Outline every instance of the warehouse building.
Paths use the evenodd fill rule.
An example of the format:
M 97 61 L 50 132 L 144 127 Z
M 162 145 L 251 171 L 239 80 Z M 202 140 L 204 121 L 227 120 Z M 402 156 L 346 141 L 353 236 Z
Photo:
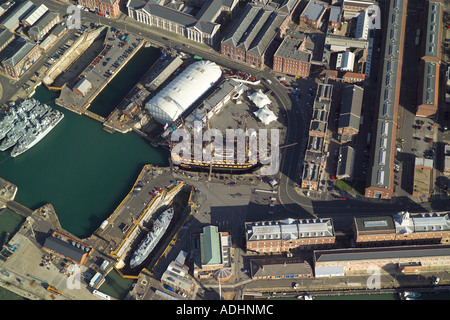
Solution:
M 320 250 L 314 251 L 314 269 L 315 277 L 345 276 L 357 274 L 363 274 L 367 275 L 370 268 L 382 269 L 387 272 L 404 272 L 408 266 L 414 265 L 416 271 L 421 271 L 431 267 L 446 268 L 450 265 L 450 246 L 438 245 L 425 245 L 423 246 L 410 246 L 388 247 L 366 248 L 341 249 L 337 250 Z
M 262 68 L 266 65 L 270 65 L 269 61 L 273 56 L 278 46 L 274 41 L 277 36 L 280 37 L 285 34 L 289 20 L 287 15 L 278 12 L 272 8 L 268 8 L 250 4 L 248 3 L 239 19 L 234 23 L 232 28 L 228 34 L 224 37 L 221 43 L 221 53 L 226 56 L 235 61 L 243 62 L 257 68 Z
M 58 13 L 54 12 L 47 12 L 36 22 L 33 25 L 29 30 L 28 32 L 28 36 L 33 40 L 38 42 L 39 41 L 43 40 L 43 39 L 48 32 L 60 21 L 60 17 Z
M 379 92 L 377 104 L 377 110 L 378 114 L 375 120 L 375 130 L 372 135 L 373 141 L 371 148 L 370 170 L 365 190 L 365 196 L 369 198 L 388 199 L 392 198 L 394 190 L 394 168 L 395 142 L 397 135 L 397 124 L 402 71 L 406 23 L 407 1 L 403 1 L 391 0 L 389 4 L 387 12 L 388 17 L 385 21 L 384 48 L 383 60 L 381 65 L 382 71 L 379 87 Z
M 347 141 L 351 140 L 354 135 L 358 134 L 360 125 L 362 104 L 363 100 L 364 90 L 363 88 L 356 85 L 350 85 L 345 87 L 344 87 L 341 107 L 338 128 L 338 134 L 342 135 L 341 140 Z
M 87 259 L 93 252 L 93 248 L 79 241 L 64 235 L 58 232 L 54 231 L 50 236 L 46 238 L 43 245 L 43 249 L 49 252 L 54 253 L 73 262 L 77 263 L 81 265 L 85 263 Z
M 75 93 L 84 97 L 92 88 L 92 84 L 86 79 L 82 78 L 84 79 L 80 79 L 73 89 L 73 90 Z
M 418 100 L 419 98 L 416 115 L 424 117 L 435 118 L 438 107 L 439 99 L 439 88 L 441 53 L 442 24 L 441 23 L 443 15 L 443 4 L 441 0 L 429 0 L 426 5 L 426 22 L 423 41 L 423 56 L 421 60 L 420 79 Z
M 291 278 L 289 279 L 308 278 L 313 277 L 312 269 L 310 265 L 307 261 L 299 259 L 285 258 L 274 258 L 270 259 L 250 259 L 250 276 L 255 280 L 276 279 L 280 279 Z
M 157 122 L 163 125 L 172 123 L 190 107 L 204 94 L 215 85 L 217 81 L 221 78 L 222 72 L 219 66 L 212 62 L 203 60 L 194 63 L 189 66 L 180 74 L 158 93 L 146 104 L 146 108 Z
M 48 12 L 48 8 L 43 4 L 39 5 L 41 6 L 36 7 L 30 11 L 27 15 L 22 18 L 21 23 L 25 26 L 30 27 L 39 20 L 42 16 Z
M 1 26 L 12 31 L 13 31 L 19 27 L 20 22 L 22 18 L 28 14 L 35 6 L 32 2 L 28 1 L 24 1 L 18 4 L 17 4 L 5 13 L 5 17 L 0 21 L 0 26 Z

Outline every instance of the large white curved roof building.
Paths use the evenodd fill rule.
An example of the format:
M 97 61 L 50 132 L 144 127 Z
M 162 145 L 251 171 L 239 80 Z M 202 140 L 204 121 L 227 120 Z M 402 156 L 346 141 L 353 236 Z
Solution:
M 194 63 L 189 66 L 146 104 L 146 107 L 157 122 L 164 125 L 167 123 L 170 124 L 174 121 L 187 109 L 208 90 L 210 89 L 221 76 L 222 73 L 219 66 L 212 62 L 203 60 Z

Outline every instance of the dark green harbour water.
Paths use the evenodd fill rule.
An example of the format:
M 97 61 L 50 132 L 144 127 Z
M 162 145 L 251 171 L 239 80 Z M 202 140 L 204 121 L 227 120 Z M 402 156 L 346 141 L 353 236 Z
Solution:
M 63 228 L 81 238 L 88 237 L 114 210 L 127 194 L 144 165 L 149 164 L 164 166 L 168 164 L 169 153 L 166 149 L 154 148 L 144 139 L 134 132 L 110 134 L 103 130 L 102 124 L 90 118 L 76 114 L 55 105 L 54 100 L 60 93 L 48 91 L 44 86 L 40 86 L 32 97 L 63 112 L 65 116 L 58 126 L 34 147 L 18 157 L 12 158 L 9 151 L 0 152 L 0 176 L 19 187 L 15 200 L 31 209 L 35 209 L 47 203 L 53 204 Z M 160 56 L 160 49 L 143 47 L 91 104 L 90 110 L 106 117 L 122 100 L 149 68 Z M 132 282 L 122 279 L 114 272 L 107 279 L 102 290 L 116 298 L 123 298 L 124 289 L 128 290 Z M 22 222 L 20 217 L 6 209 L 0 216 L 0 241 L 7 232 L 14 232 Z M 0 299 L 13 299 L 15 295 L 0 289 Z

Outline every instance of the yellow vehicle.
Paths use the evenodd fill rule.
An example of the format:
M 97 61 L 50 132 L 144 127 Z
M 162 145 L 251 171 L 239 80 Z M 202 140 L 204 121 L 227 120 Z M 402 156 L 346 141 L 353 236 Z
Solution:
M 62 295 L 62 293 L 54 287 L 49 285 L 47 288 L 47 292 L 48 291 L 55 294 L 60 295 Z

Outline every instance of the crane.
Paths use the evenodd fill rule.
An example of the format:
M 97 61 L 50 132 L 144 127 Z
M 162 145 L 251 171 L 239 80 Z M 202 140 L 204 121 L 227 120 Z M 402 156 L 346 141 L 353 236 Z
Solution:
M 282 149 L 295 145 L 299 143 L 297 142 L 287 145 L 281 146 L 280 149 Z

